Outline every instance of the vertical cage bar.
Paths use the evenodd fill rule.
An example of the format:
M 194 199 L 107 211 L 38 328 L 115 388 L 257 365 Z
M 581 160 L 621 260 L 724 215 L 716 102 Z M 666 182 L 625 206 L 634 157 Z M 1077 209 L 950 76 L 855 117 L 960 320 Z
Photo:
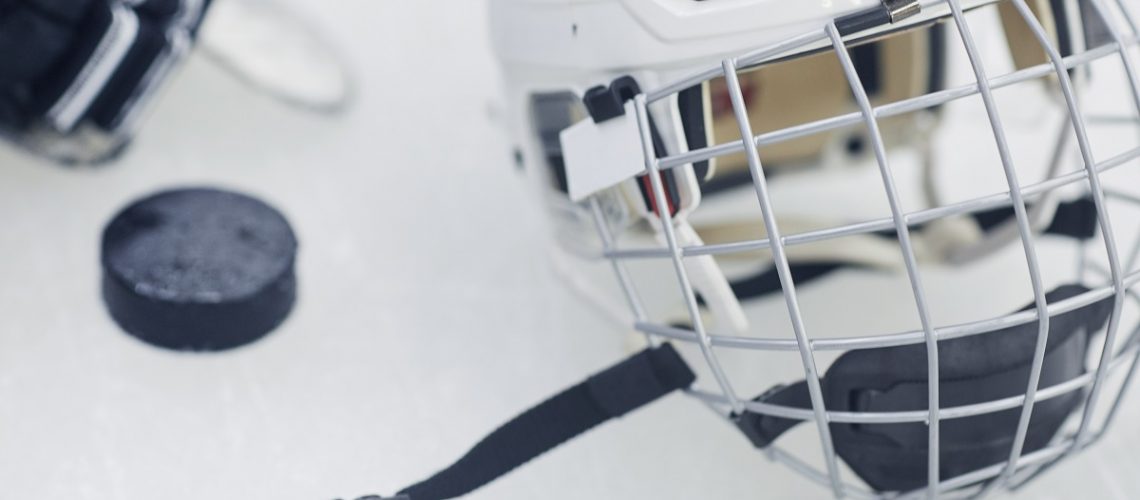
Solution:
M 1129 81 L 1133 102 L 1137 112 L 1136 121 L 1140 123 L 1140 82 L 1134 62 L 1129 56 L 1128 51 L 1129 46 L 1125 42 L 1124 36 L 1117 25 L 1112 22 L 1109 11 L 1103 0 L 1092 0 L 1091 4 L 1096 13 L 1103 19 L 1111 37 L 1117 45 L 1122 64 Z M 1121 0 L 1117 0 L 1116 4 L 1131 32 L 1132 39 L 1140 32 L 1134 18 Z M 1128 255 L 1124 269 L 1126 273 L 1131 272 L 1135 267 L 1140 250 L 1140 237 L 1137 237 Z M 1107 425 L 1118 405 L 1114 404 L 1113 409 L 1110 413 L 1105 425 Z M 1133 370 L 1130 369 L 1127 381 L 1131 380 Z
M 1134 242 L 1128 254 L 1124 268 L 1126 272 L 1132 272 L 1135 267 L 1137 257 L 1140 256 L 1140 230 L 1137 231 L 1138 236 Z
M 609 256 L 609 261 L 629 306 L 635 317 L 635 321 L 639 323 L 648 321 L 642 301 L 624 264 L 617 256 Z M 614 248 L 614 240 L 612 230 L 605 218 L 596 195 L 590 197 L 589 202 L 596 229 L 603 246 L 603 255 L 609 254 Z M 657 346 L 657 338 L 647 332 L 643 332 L 650 346 Z
M 1079 107 L 1071 79 L 1062 62 L 1062 56 L 1050 41 L 1044 29 L 1023 0 L 1012 0 L 1014 5 L 1053 64 L 1069 113 L 1089 182 L 1091 192 L 1097 211 L 1102 238 L 1105 244 L 1114 290 L 1114 303 L 1093 385 L 1087 398 L 1080 425 L 1072 445 L 1067 453 L 1072 453 L 1081 449 L 1089 431 L 1092 417 L 1107 375 L 1117 334 L 1126 292 L 1118 248 L 1106 204 L 1105 195 L 1091 147 L 1084 119 Z M 1117 49 L 1123 51 L 1124 46 Z
M 1028 268 L 1038 319 L 1038 331 L 1025 398 L 1006 467 L 996 480 L 988 484 L 978 496 L 982 496 L 1006 484 L 1017 468 L 1025 443 L 1030 422 L 1035 405 L 1049 335 L 1050 319 L 1039 259 L 1036 250 L 1020 185 L 996 102 L 972 32 L 963 14 L 959 0 L 949 0 L 951 13 L 963 44 L 978 86 L 979 94 L 984 104 L 1006 179 L 1021 241 Z
M 1138 363 L 1140 363 L 1140 349 L 1137 345 L 1140 340 L 1140 327 L 1136 327 L 1131 332 L 1123 345 L 1117 352 L 1113 359 L 1113 365 L 1112 369 L 1116 369 L 1117 359 L 1127 354 L 1129 350 L 1133 350 L 1130 356 L 1129 367 L 1120 386 L 1115 395 L 1111 406 L 1102 425 L 1086 442 L 1086 447 L 1094 444 L 1106 435 L 1120 408 L 1124 396 L 1130 389 L 1133 382 Z M 1140 304 L 1140 294 L 1129 289 L 1127 293 L 1132 300 L 1134 304 Z M 1098 274 L 1107 275 L 1107 271 L 1098 268 Z M 1125 281 L 1130 281 L 1127 276 Z
M 730 58 L 722 62 L 727 86 L 737 123 L 745 148 L 746 156 L 755 191 L 761 210 L 762 219 L 768 234 L 774 261 L 800 354 L 821 443 L 832 488 L 837 498 L 844 496 L 834 444 L 831 434 L 818 371 L 811 344 L 806 332 L 783 238 L 780 233 L 772 204 L 769 196 L 766 179 L 754 137 L 737 72 L 736 62 Z
M 1140 30 L 1134 17 L 1130 11 L 1126 7 L 1123 0 L 1117 0 L 1115 1 L 1123 17 L 1130 28 L 1133 37 L 1140 34 Z M 1106 12 L 1098 8 L 1102 18 L 1105 19 L 1111 30 L 1114 28 L 1109 21 L 1109 17 L 1105 16 Z M 1099 5 L 1099 0 L 1092 2 L 1096 5 Z
M 671 254 L 671 258 L 694 329 L 698 337 L 700 349 L 724 395 L 730 402 L 734 412 L 740 413 L 743 409 L 743 405 L 732 388 L 721 364 L 712 349 L 712 341 L 703 324 L 695 294 L 683 262 L 683 251 L 678 243 L 673 225 L 673 217 L 667 208 L 659 208 L 660 223 Z M 645 94 L 638 94 L 634 99 L 637 123 L 641 137 L 646 168 L 654 194 L 654 198 L 664 205 L 663 200 L 667 200 L 660 174 L 658 159 L 654 150 L 649 119 L 649 113 Z
M 1107 7 L 1103 5 L 1103 0 L 1092 0 L 1091 5 L 1098 15 L 1103 19 L 1111 37 L 1115 43 L 1129 82 L 1134 105 L 1137 111 L 1137 119 L 1140 120 L 1140 80 L 1134 63 L 1128 54 L 1128 45 L 1116 24 L 1111 21 Z M 1118 7 L 1124 17 L 1132 32 L 1132 40 L 1137 34 L 1137 27 L 1134 20 L 1129 12 L 1122 3 L 1118 0 Z
M 832 21 L 826 28 L 834 50 L 840 61 L 847 81 L 861 111 L 867 126 L 897 234 L 920 321 L 924 332 L 928 362 L 928 473 L 927 498 L 938 499 L 940 479 L 940 387 L 938 345 L 931 318 L 907 222 L 887 158 L 885 146 L 872 106 L 837 27 Z
M 1126 394 L 1132 385 L 1138 364 L 1140 364 L 1140 349 L 1136 349 L 1136 352 L 1133 354 L 1129 369 L 1125 376 L 1118 394 L 1113 404 L 1105 418 L 1105 422 L 1100 432 L 1102 435 L 1114 421 L 1120 407 L 1124 394 Z M 1137 335 L 1140 335 L 1140 327 L 1132 332 L 1132 336 L 1130 343 L 1134 344 L 1137 343 Z

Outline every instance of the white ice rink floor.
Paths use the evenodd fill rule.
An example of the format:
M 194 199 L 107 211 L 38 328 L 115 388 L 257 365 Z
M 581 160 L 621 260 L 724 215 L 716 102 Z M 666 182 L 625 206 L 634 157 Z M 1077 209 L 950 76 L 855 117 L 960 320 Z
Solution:
M 505 137 L 494 125 L 498 79 L 487 39 L 483 1 L 339 0 L 298 5 L 346 50 L 358 83 L 357 101 L 345 115 L 330 117 L 302 113 L 253 92 L 201 57 L 193 57 L 156 107 L 146 130 L 120 163 L 96 169 L 63 169 L 6 147 L 0 149 L 0 500 L 328 500 L 392 492 L 445 466 L 490 430 L 519 411 L 624 356 L 624 333 L 573 296 L 550 268 L 543 214 L 513 164 Z M 299 305 L 285 326 L 259 343 L 222 355 L 177 354 L 149 347 L 120 332 L 105 313 L 99 294 L 98 240 L 103 223 L 128 201 L 161 188 L 211 184 L 254 193 L 279 208 L 291 219 L 301 243 Z M 469 497 L 475 499 L 827 499 L 828 491 L 765 459 L 739 433 L 692 400 L 677 394 L 547 454 Z M 1013 497 L 1021 499 L 1139 499 L 1140 396 L 1131 398 L 1109 438 Z

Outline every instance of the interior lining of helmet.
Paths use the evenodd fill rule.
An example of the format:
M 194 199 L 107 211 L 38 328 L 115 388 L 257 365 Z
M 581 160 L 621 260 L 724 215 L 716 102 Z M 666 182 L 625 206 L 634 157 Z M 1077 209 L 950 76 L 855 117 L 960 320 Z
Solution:
M 754 132 L 760 134 L 853 111 L 855 107 L 838 63 L 830 52 L 815 52 L 766 64 L 738 73 Z M 946 29 L 953 27 L 943 20 L 851 44 L 850 54 L 866 90 L 874 104 L 899 101 L 945 88 L 947 50 Z M 678 97 L 682 127 L 690 150 L 740 140 L 738 129 L 721 77 L 682 92 Z M 761 147 L 760 152 L 769 175 L 777 175 L 788 166 L 817 164 L 828 147 L 842 147 L 848 154 L 862 154 L 867 148 L 860 128 L 822 133 Z M 1076 0 L 1026 0 L 1064 57 L 1084 49 L 1084 42 L 1094 36 L 1104 40 L 1103 20 L 1086 20 L 1077 14 Z M 1010 2 L 1001 2 L 997 7 L 1014 66 L 1020 69 L 1048 62 L 1044 51 Z M 707 195 L 746 184 L 752 180 L 743 153 L 714 159 L 695 166 L 711 175 L 701 175 L 703 193 Z M 905 131 L 913 119 L 913 115 L 885 119 L 879 124 L 889 136 L 892 128 Z M 695 96 L 698 88 L 702 95 L 699 100 Z
M 740 82 L 748 104 L 749 118 L 756 133 L 772 131 L 853 111 L 854 105 L 838 62 L 830 52 L 806 55 L 765 65 L 740 73 Z M 891 102 L 942 89 L 944 74 L 945 43 L 942 39 L 944 26 L 938 23 L 851 47 L 851 55 L 868 93 L 876 103 Z M 739 133 L 724 81 L 721 77 L 682 92 L 678 98 L 681 120 L 690 149 L 739 140 Z M 776 168 L 813 161 L 839 133 L 846 135 L 852 150 L 863 150 L 860 136 L 852 129 L 825 134 L 817 134 L 762 147 L 760 151 L 766 166 Z M 711 164 L 715 174 L 701 188 L 706 194 L 746 183 L 750 179 L 743 153 L 715 159 Z M 699 87 L 701 99 L 694 97 Z
M 568 183 L 560 136 L 561 131 L 586 118 L 586 111 L 579 96 L 569 91 L 537 93 L 530 95 L 530 115 L 542 155 L 542 160 L 547 168 L 552 187 L 563 193 L 568 193 Z
M 707 147 L 713 142 L 712 131 L 707 125 L 712 122 L 712 109 L 709 102 L 710 97 L 703 84 L 682 90 L 678 95 L 678 109 L 685 139 L 691 149 L 695 149 Z M 693 164 L 694 169 L 697 179 L 703 180 L 710 179 L 715 173 L 712 168 L 712 160 L 704 160 Z
M 1049 62 L 1048 58 L 1044 50 L 1037 42 L 1028 25 L 1016 10 L 1012 2 L 1002 2 L 998 6 L 1003 29 L 1007 38 L 1011 56 L 1016 68 L 1021 69 Z M 1066 4 L 1070 0 L 1025 0 L 1028 6 L 1050 37 L 1057 42 L 1057 47 L 1061 54 L 1066 56 L 1073 53 L 1073 37 L 1069 27 Z
M 831 52 L 823 51 L 780 60 L 739 72 L 754 132 L 760 134 L 855 111 L 855 106 L 837 60 Z M 948 23 L 932 22 L 853 43 L 849 51 L 865 88 L 874 104 L 895 102 L 944 88 Z M 682 139 L 691 150 L 739 140 L 739 133 L 723 77 L 679 92 L 674 102 Z M 532 94 L 529 113 L 545 173 L 555 191 L 567 192 L 566 174 L 559 132 L 588 116 L 580 97 L 571 91 Z M 861 126 L 807 136 L 761 147 L 760 152 L 770 177 L 790 167 L 817 164 L 827 150 L 856 155 L 867 150 Z M 706 195 L 752 182 L 743 153 L 694 163 L 693 171 Z M 1043 63 L 1045 55 L 1027 27 L 1007 1 L 997 5 L 1016 68 Z M 1073 50 L 1074 34 L 1068 29 L 1073 0 L 1028 0 L 1032 9 L 1066 54 Z M 893 130 L 905 132 L 912 128 L 915 114 L 885 118 L 879 123 L 889 141 Z M 676 198 L 672 181 L 665 175 L 667 196 Z M 648 186 L 638 185 L 642 198 L 648 198 Z M 663 144 L 654 144 L 660 155 Z

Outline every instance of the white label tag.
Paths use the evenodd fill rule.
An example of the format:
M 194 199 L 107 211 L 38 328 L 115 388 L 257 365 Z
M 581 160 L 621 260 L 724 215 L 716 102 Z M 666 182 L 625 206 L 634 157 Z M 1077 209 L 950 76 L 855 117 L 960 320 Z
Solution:
M 580 201 L 597 192 L 616 185 L 645 171 L 645 158 L 633 103 L 625 104 L 625 115 L 616 117 L 599 124 L 588 118 L 562 131 L 560 135 L 568 183 L 569 196 L 574 201 Z

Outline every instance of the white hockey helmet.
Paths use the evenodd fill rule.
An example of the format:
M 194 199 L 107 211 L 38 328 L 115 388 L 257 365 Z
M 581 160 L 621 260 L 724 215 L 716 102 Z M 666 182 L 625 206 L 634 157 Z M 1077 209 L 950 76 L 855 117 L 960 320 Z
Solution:
M 969 496 L 1019 484 L 1104 434 L 1140 353 L 1135 329 L 1120 326 L 1135 315 L 1136 233 L 1115 234 L 1112 214 L 1134 217 L 1138 121 L 1137 26 L 1124 0 L 577 0 L 491 0 L 491 31 L 502 66 L 509 123 L 520 163 L 537 184 L 554 223 L 560 267 L 598 261 L 617 279 L 576 271 L 565 275 L 588 298 L 642 334 L 653 349 L 677 345 L 698 374 L 698 384 L 686 391 L 733 421 L 751 442 L 840 497 Z M 818 434 L 821 452 L 815 460 L 780 449 L 777 438 L 806 420 Z M 880 281 L 855 287 L 846 278 L 857 273 Z M 882 319 L 900 310 L 907 319 L 897 324 Z

